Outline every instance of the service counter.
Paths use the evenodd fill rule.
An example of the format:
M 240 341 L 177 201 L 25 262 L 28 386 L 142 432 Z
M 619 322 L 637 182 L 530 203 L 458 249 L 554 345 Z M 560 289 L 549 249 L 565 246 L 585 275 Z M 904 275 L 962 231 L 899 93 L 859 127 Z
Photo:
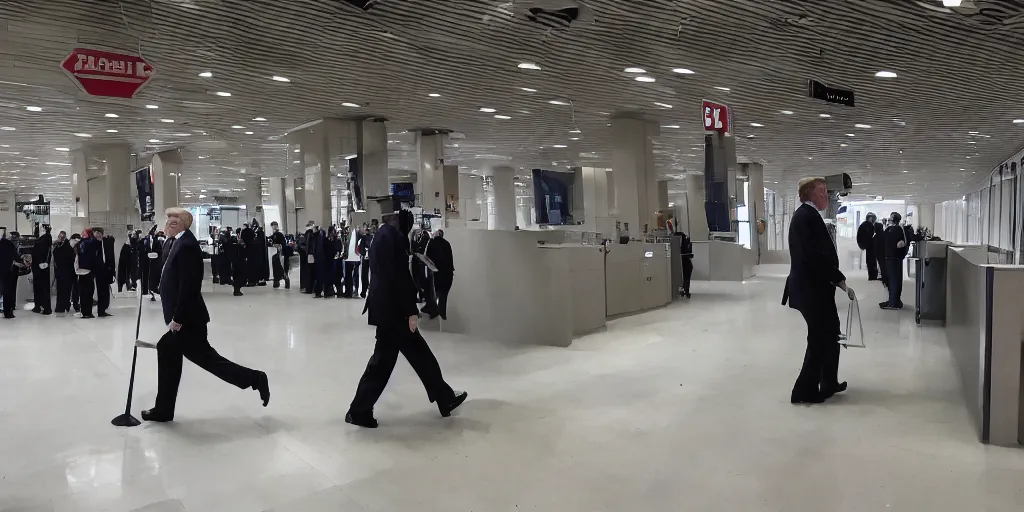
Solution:
M 947 341 L 957 369 L 966 405 L 982 442 L 1006 446 L 1018 446 L 1024 438 L 1024 405 L 1022 389 L 1022 333 L 1024 329 L 1024 316 L 1019 296 L 1024 286 L 1024 266 L 993 264 L 988 263 L 988 254 L 983 248 L 951 246 L 947 253 L 946 286 L 946 319 Z
M 737 243 L 714 240 L 710 241 L 692 241 L 694 255 L 693 260 L 694 267 L 692 280 L 722 281 L 743 281 L 755 275 L 755 268 L 756 259 L 753 251 Z
M 636 243 L 609 246 L 607 254 L 604 246 L 551 242 L 559 236 L 541 231 L 499 231 L 450 228 L 445 230 L 445 236 L 452 246 L 456 273 L 448 304 L 448 319 L 439 326 L 446 332 L 465 334 L 512 344 L 568 346 L 575 337 L 603 328 L 607 317 L 641 311 L 666 305 L 672 300 L 668 245 Z

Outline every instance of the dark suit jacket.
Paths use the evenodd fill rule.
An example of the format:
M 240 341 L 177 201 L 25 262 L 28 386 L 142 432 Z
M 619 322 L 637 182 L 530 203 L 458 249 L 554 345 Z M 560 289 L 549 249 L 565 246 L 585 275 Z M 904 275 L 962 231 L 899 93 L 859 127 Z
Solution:
M 791 267 L 783 296 L 783 305 L 788 301 L 791 308 L 805 310 L 825 304 L 834 304 L 836 285 L 846 279 L 839 269 L 838 255 L 834 244 L 822 217 L 813 207 L 804 204 L 797 209 L 792 218 L 788 236 L 791 259 Z
M 426 249 L 426 256 L 433 262 L 439 273 L 454 273 L 453 253 L 450 243 L 442 237 L 434 237 L 428 243 Z
M 83 238 L 75 248 L 77 255 L 79 268 L 90 270 L 92 275 L 96 275 L 103 272 L 102 255 L 102 242 L 95 238 Z
M 390 326 L 403 325 L 409 317 L 418 315 L 417 299 L 417 288 L 413 280 L 409 265 L 409 239 L 402 235 L 396 227 L 384 223 L 374 237 L 370 250 L 372 257 L 369 261 L 371 276 L 369 293 L 364 311 L 368 313 L 368 324 L 376 326 Z
M 159 291 L 161 299 L 165 323 L 169 324 L 172 320 L 189 327 L 208 323 L 211 319 L 201 293 L 204 270 L 203 253 L 192 231 L 186 230 L 178 235 L 172 244 L 169 239 L 164 245 L 164 262 Z

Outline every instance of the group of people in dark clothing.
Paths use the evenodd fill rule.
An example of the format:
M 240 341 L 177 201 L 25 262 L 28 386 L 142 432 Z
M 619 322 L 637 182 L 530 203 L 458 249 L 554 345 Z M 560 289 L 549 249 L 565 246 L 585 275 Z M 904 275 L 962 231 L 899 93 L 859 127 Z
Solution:
M 904 307 L 901 297 L 903 282 L 903 262 L 910 249 L 910 243 L 916 238 L 910 226 L 900 226 L 902 216 L 897 212 L 892 212 L 887 220 L 888 227 L 877 221 L 875 214 L 869 212 L 864 222 L 858 227 L 857 238 L 858 247 L 865 252 L 869 281 L 880 280 L 889 293 L 888 299 L 879 304 L 881 309 L 898 310 Z
M 234 230 L 230 227 L 221 229 L 217 242 L 217 249 L 212 262 L 214 282 L 227 286 L 232 286 L 234 296 L 242 296 L 241 287 L 266 286 L 271 277 L 270 268 L 271 259 L 273 263 L 273 279 L 275 288 L 279 288 L 283 279 L 286 289 L 291 287 L 288 272 L 292 247 L 281 232 L 277 222 L 271 222 L 272 234 L 268 237 L 259 221 L 254 218 L 251 223 L 245 223 L 241 228 Z M 272 258 L 268 257 L 268 247 L 276 250 Z
M 138 282 L 142 282 L 143 294 L 150 294 L 152 301 L 159 282 L 159 254 L 163 235 L 154 227 L 145 238 L 139 230 L 130 231 L 116 260 L 114 250 L 115 239 L 100 227 L 86 229 L 80 234 L 67 235 L 66 231 L 59 231 L 56 241 L 52 238 L 50 225 L 42 225 L 42 232 L 34 241 L 28 255 L 20 255 L 18 249 L 18 233 L 12 232 L 10 238 L 4 235 L 0 241 L 0 294 L 4 299 L 4 318 L 14 318 L 17 282 L 21 275 L 32 274 L 33 298 L 32 312 L 45 315 L 81 312 L 81 318 L 108 317 L 111 298 L 111 289 L 116 277 L 119 291 L 135 290 Z M 56 286 L 56 300 L 51 301 L 51 289 Z

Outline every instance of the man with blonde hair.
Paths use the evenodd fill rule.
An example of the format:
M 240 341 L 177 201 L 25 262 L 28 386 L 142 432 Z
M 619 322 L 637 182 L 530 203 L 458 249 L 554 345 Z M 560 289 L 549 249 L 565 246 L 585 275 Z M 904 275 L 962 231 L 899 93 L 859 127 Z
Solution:
M 177 393 L 181 376 L 183 356 L 221 379 L 242 389 L 251 388 L 258 391 L 265 407 L 269 401 L 270 395 L 267 375 L 263 372 L 243 367 L 223 357 L 209 344 L 207 327 L 210 317 L 201 293 L 204 268 L 202 253 L 197 240 L 190 230 L 193 220 L 192 214 L 183 208 L 173 207 L 166 210 L 167 221 L 164 231 L 168 239 L 163 247 L 163 264 L 159 292 L 161 297 L 164 319 L 169 328 L 157 344 L 158 358 L 158 389 L 155 406 L 142 412 L 142 418 L 147 421 L 167 422 L 173 420 Z
M 838 382 L 840 324 L 835 299 L 836 287 L 846 291 L 851 301 L 855 299 L 855 292 L 845 284 L 846 278 L 840 270 L 836 248 L 820 212 L 827 209 L 829 200 L 825 178 L 814 177 L 801 179 L 798 185 L 799 198 L 802 203 L 793 215 L 788 236 L 791 258 L 791 270 L 786 282 L 782 303 L 800 312 L 808 326 L 807 344 L 802 368 L 791 394 L 791 403 L 821 403 L 835 394 L 847 390 L 847 382 Z

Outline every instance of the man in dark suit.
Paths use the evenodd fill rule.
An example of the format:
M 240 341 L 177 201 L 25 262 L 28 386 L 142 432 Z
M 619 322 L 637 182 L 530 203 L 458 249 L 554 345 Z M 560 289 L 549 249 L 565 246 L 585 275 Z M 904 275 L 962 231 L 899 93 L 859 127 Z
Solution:
M 95 279 L 95 287 L 97 299 L 97 317 L 103 317 L 113 316 L 106 312 L 110 305 L 111 295 L 111 289 L 116 273 L 113 236 L 105 236 L 103 228 L 97 227 L 93 229 L 95 239 L 100 243 L 100 263 L 92 273 Z
M 454 271 L 454 265 L 452 249 L 450 244 L 444 237 L 443 229 L 438 229 L 428 243 L 425 251 L 426 255 L 433 263 L 437 271 L 429 273 L 434 292 L 423 311 L 432 317 L 440 315 L 442 319 L 447 320 L 447 298 L 453 285 Z
M 884 232 L 884 253 L 886 273 L 889 283 L 889 293 L 888 300 L 879 304 L 881 309 L 892 310 L 898 310 L 904 307 L 901 296 L 903 284 L 903 263 L 908 253 L 910 238 L 908 238 L 906 228 L 899 225 L 903 217 L 897 212 L 892 212 L 890 216 L 890 226 Z
M 164 319 L 169 329 L 157 343 L 158 359 L 158 389 L 155 406 L 142 412 L 143 420 L 164 422 L 173 420 L 177 393 L 181 376 L 183 356 L 221 379 L 242 389 L 251 388 L 258 391 L 265 407 L 269 403 L 270 394 L 267 375 L 263 372 L 240 366 L 219 355 L 209 343 L 207 327 L 210 317 L 201 293 L 204 269 L 202 251 L 195 236 L 189 231 L 193 216 L 184 208 L 169 208 L 166 212 L 168 219 L 164 230 L 168 238 L 164 246 L 164 262 L 160 284 L 160 292 Z
M 466 400 L 467 392 L 456 393 L 444 380 L 438 363 L 418 329 L 417 291 L 409 267 L 410 246 L 409 237 L 414 218 L 408 210 L 402 210 L 388 218 L 374 238 L 371 249 L 370 269 L 371 273 L 370 288 L 364 311 L 368 313 L 368 323 L 376 327 L 376 344 L 373 353 L 361 378 L 354 398 L 344 420 L 348 423 L 374 429 L 379 425 L 373 416 L 373 408 L 383 391 L 397 362 L 399 353 L 403 354 L 421 380 L 431 402 L 436 402 L 442 416 L 447 417 Z
M 868 281 L 878 280 L 877 257 L 875 253 L 875 246 L 874 241 L 876 217 L 874 213 L 868 213 L 864 222 L 859 226 L 856 239 L 859 248 L 865 252 L 868 274 Z
M 791 269 L 786 284 L 782 303 L 800 311 L 808 327 L 807 344 L 803 365 L 791 394 L 791 403 L 820 403 L 847 388 L 847 382 L 838 382 L 840 324 L 835 299 L 835 291 L 837 287 L 845 291 L 851 300 L 855 299 L 855 292 L 845 284 L 846 278 L 840 270 L 836 248 L 820 213 L 828 207 L 829 200 L 825 180 L 821 178 L 805 178 L 799 182 L 798 192 L 802 204 L 793 215 L 788 235 L 791 258 Z
M 52 242 L 51 229 L 50 225 L 43 225 L 44 234 L 40 235 L 34 243 L 32 250 L 32 268 L 34 305 L 32 312 L 47 315 L 52 314 L 51 303 L 51 296 L 50 265 L 52 258 Z

